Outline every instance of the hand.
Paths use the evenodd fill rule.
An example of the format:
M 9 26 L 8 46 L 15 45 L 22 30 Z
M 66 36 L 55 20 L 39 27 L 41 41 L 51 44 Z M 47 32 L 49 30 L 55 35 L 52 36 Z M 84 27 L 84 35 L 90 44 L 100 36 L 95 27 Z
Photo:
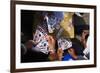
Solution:
M 46 38 L 48 42 L 48 46 L 50 51 L 55 51 L 55 42 L 54 38 L 50 35 L 47 35 Z
M 57 59 L 57 56 L 55 52 L 55 42 L 54 38 L 50 35 L 47 35 L 46 38 L 47 42 L 48 41 L 49 53 L 50 51 L 49 58 L 52 62 L 53 61 Z
M 33 45 L 33 40 L 30 40 L 25 43 L 27 49 L 32 49 Z
M 63 50 L 59 48 L 57 51 L 57 55 L 59 60 L 61 61 L 63 56 Z

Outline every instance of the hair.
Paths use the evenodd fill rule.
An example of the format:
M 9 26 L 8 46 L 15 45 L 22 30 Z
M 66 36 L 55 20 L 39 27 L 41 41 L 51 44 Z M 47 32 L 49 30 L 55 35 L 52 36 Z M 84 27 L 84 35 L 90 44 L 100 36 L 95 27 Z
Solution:
M 85 25 L 76 25 L 74 26 L 75 30 L 75 35 L 81 35 L 84 29 L 85 30 L 89 30 L 89 25 L 87 24 L 83 24 Z

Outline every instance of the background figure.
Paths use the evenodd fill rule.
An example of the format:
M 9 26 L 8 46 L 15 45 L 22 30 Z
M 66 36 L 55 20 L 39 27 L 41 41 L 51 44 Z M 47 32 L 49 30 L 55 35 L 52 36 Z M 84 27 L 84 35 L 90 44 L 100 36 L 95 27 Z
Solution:
M 86 46 L 88 35 L 89 37 L 89 26 L 84 24 L 85 25 L 78 25 L 74 28 L 76 29 L 75 32 L 76 30 L 75 34 L 76 32 L 75 37 L 76 38 L 72 39 L 72 43 L 73 43 L 72 47 L 75 52 L 75 55 L 77 55 L 77 59 L 87 59 L 85 58 L 84 57 L 84 53 L 83 52 L 87 46 Z

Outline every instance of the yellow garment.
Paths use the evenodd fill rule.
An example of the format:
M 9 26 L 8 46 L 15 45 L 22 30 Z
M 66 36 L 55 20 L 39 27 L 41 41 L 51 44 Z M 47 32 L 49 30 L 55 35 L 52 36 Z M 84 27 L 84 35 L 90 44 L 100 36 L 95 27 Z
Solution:
M 63 35 L 68 38 L 74 38 L 74 28 L 72 24 L 72 17 L 74 13 L 70 12 L 64 12 L 64 18 L 61 22 L 60 24 L 61 26 L 64 30 Z

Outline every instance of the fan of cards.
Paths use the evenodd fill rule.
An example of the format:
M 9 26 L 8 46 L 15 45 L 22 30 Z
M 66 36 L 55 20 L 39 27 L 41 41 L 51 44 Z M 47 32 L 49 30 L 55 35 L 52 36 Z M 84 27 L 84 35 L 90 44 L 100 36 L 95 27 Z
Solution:
M 65 50 L 71 47 L 72 47 L 72 42 L 68 39 L 67 39 L 62 38 L 58 39 L 58 48 L 59 48 L 63 50 Z
M 35 45 L 32 49 L 38 52 L 43 52 L 41 53 L 48 54 L 49 53 L 48 48 L 48 42 L 45 37 L 47 34 L 43 29 L 39 26 L 34 35 L 33 40 L 36 45 L 36 47 Z

